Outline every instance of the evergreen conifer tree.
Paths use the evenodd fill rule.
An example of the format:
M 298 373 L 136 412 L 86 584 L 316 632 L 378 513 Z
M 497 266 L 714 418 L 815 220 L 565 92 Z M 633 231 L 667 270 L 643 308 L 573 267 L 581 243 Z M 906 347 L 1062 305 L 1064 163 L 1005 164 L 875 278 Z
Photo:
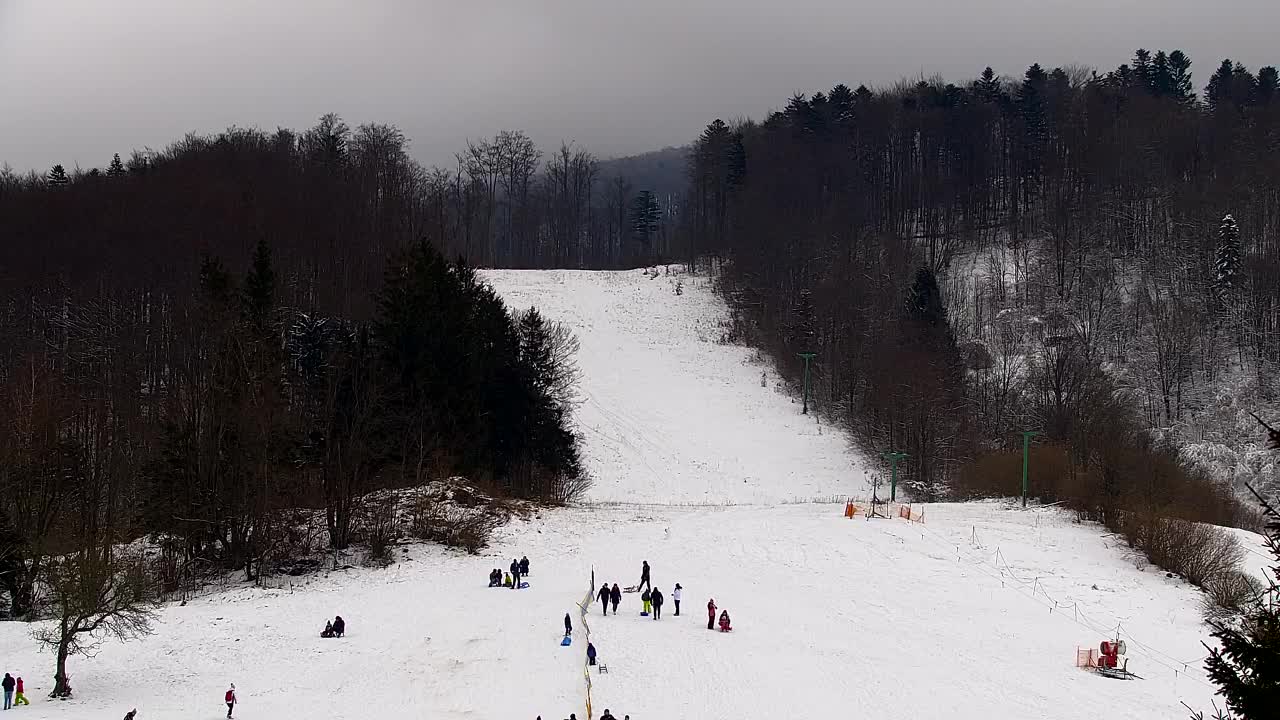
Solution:
M 633 202 L 631 216 L 631 227 L 634 237 L 646 245 L 649 244 L 651 235 L 659 229 L 659 223 L 661 219 L 661 209 L 655 196 L 650 190 L 643 190 L 638 194 Z
M 935 275 L 928 267 L 921 267 L 917 272 L 914 282 L 910 290 L 907 303 L 909 315 L 919 323 L 930 328 L 945 327 L 947 323 L 947 316 L 940 289 Z
M 1215 296 L 1220 304 L 1227 305 L 1231 303 L 1236 290 L 1238 269 L 1241 257 L 1241 248 L 1238 227 L 1232 215 L 1226 214 L 1220 224 L 1215 263 L 1215 273 L 1213 285 Z
M 47 176 L 47 181 L 50 186 L 57 188 L 63 188 L 69 184 L 69 179 L 65 170 L 61 164 L 55 164 Z
M 124 175 L 126 171 L 118 153 L 115 153 L 110 163 L 106 174 L 110 177 L 120 177 Z
M 1225 698 L 1227 709 L 1234 720 L 1259 720 L 1273 718 L 1280 707 L 1280 587 L 1274 581 L 1256 598 L 1251 609 L 1238 625 L 1211 621 L 1221 648 L 1211 648 L 1205 667 L 1211 680 L 1218 686 L 1220 695 Z M 1272 577 L 1280 577 L 1280 514 L 1260 496 L 1268 519 L 1267 543 L 1277 564 L 1272 569 Z

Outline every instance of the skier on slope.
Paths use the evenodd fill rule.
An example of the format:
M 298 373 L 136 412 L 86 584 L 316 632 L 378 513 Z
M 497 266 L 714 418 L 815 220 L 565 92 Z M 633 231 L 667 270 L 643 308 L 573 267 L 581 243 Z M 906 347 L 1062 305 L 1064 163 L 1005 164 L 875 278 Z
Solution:
M 614 583 L 611 590 L 611 595 L 610 599 L 612 604 L 613 614 L 616 616 L 618 606 L 622 597 L 622 593 L 617 583 Z
M 601 602 L 602 608 L 602 615 L 607 615 L 608 603 L 611 595 L 609 587 L 607 583 L 603 584 L 596 597 Z
M 653 610 L 653 619 L 656 620 L 660 619 L 662 606 L 664 602 L 664 598 L 659 589 L 653 589 L 651 596 L 651 602 Z
M 680 605 L 682 588 L 680 584 L 676 583 L 672 592 L 672 596 L 675 608 L 675 616 L 680 616 Z
M 570 637 L 572 630 L 572 626 L 570 614 L 566 613 L 564 617 L 565 635 Z
M 650 590 L 646 589 L 641 595 L 642 605 L 642 615 L 646 616 L 650 615 L 651 609 L 651 604 L 652 596 Z
M 708 613 L 708 620 L 707 629 L 714 629 L 716 606 L 713 599 L 710 599 L 707 605 Z
M 642 573 L 640 583 L 635 587 L 638 591 L 642 585 L 647 588 L 651 588 L 650 579 L 650 567 L 646 559 L 642 564 Z

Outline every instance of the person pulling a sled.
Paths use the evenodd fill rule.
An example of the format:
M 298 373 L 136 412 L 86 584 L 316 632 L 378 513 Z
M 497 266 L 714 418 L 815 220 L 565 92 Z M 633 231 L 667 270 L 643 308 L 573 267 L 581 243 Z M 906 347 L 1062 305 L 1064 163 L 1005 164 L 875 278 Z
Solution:
M 730 618 L 726 610 L 722 610 L 719 619 L 719 628 L 721 632 L 727 632 L 731 631 Z
M 612 604 L 613 614 L 616 616 L 618 606 L 622 597 L 622 593 L 617 583 L 614 583 L 610 593 L 610 600 Z
M 642 585 L 646 587 L 646 589 L 651 588 L 650 579 L 650 567 L 646 559 L 642 564 L 642 573 L 640 583 L 635 587 L 638 591 Z

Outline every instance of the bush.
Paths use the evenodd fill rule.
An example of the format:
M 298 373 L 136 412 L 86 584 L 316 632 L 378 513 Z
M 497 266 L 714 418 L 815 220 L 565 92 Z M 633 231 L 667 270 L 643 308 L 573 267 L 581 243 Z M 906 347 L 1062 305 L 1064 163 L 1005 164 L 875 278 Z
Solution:
M 1202 602 L 1202 611 L 1206 620 L 1220 622 L 1240 614 L 1257 598 L 1262 589 L 1256 579 L 1246 573 L 1233 569 L 1210 578 L 1204 585 L 1205 595 Z
M 1243 556 L 1243 549 L 1233 535 L 1215 526 L 1136 513 L 1127 513 L 1122 523 L 1122 532 L 1131 546 L 1139 550 L 1156 566 L 1179 575 L 1197 587 L 1205 587 L 1212 580 L 1235 570 Z
M 414 500 L 411 510 L 410 533 L 416 538 L 437 542 L 452 547 L 460 547 L 473 554 L 486 547 L 492 534 L 504 519 L 494 508 L 466 509 L 430 495 L 423 495 Z

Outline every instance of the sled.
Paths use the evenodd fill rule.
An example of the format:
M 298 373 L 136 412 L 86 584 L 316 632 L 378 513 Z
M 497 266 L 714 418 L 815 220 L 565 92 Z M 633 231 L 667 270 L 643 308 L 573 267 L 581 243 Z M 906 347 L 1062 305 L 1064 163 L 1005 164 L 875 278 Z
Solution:
M 562 640 L 560 644 L 562 646 L 571 646 L 571 636 L 565 635 Z
M 529 583 L 525 582 L 521 582 L 518 587 L 518 589 L 525 589 L 529 587 Z
M 628 586 L 623 588 L 621 592 L 628 593 L 634 593 L 639 592 L 639 585 L 634 586 Z

